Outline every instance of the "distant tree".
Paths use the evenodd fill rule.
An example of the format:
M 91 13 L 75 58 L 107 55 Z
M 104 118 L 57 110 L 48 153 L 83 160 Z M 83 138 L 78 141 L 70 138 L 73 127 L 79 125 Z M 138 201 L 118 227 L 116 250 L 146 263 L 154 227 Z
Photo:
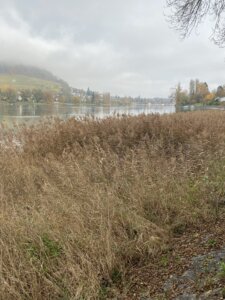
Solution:
M 199 79 L 196 79 L 195 82 L 195 94 L 197 94 L 198 90 L 198 86 L 200 82 Z
M 195 80 L 194 82 L 193 78 L 191 81 L 190 79 L 189 90 L 189 95 L 190 99 L 193 99 L 196 92 Z
M 110 103 L 110 99 L 111 99 L 110 93 L 104 93 L 103 96 L 103 100 L 104 104 L 109 104 Z M 139 100 L 140 102 L 140 98 L 139 96 Z
M 40 102 L 43 101 L 44 97 L 43 91 L 40 89 L 34 89 L 33 91 L 33 95 L 34 99 L 36 102 Z
M 223 86 L 218 86 L 217 90 L 216 91 L 216 96 L 219 97 L 224 97 L 225 95 L 225 90 Z
M 32 95 L 32 91 L 28 89 L 25 89 L 21 91 L 21 96 L 23 101 L 29 101 L 30 100 Z
M 92 92 L 91 99 L 92 102 L 95 102 L 96 98 L 97 98 L 97 94 L 94 92 Z
M 198 79 L 195 80 L 191 79 L 189 85 L 189 102 L 193 104 L 194 103 L 198 102 L 198 98 L 200 100 L 198 96 L 197 89 L 198 91 L 199 81 Z
M 64 94 L 60 94 L 58 98 L 58 101 L 61 103 L 65 103 L 66 102 L 66 98 Z
M 15 90 L 11 88 L 7 88 L 4 92 L 6 98 L 8 102 L 16 102 L 17 100 L 17 94 Z
M 179 82 L 175 90 L 175 92 L 174 99 L 175 97 L 175 102 L 177 105 L 181 105 L 188 104 L 189 102 L 189 97 L 187 91 L 182 90 L 181 85 Z
M 86 93 L 87 96 L 92 96 L 93 93 L 92 92 L 89 88 L 89 86 Z
M 192 31 L 195 28 L 205 19 L 207 15 L 213 16 L 214 20 L 214 24 L 213 31 L 211 36 L 215 43 L 219 45 L 225 45 L 225 25 L 224 21 L 225 9 L 225 0 L 166 0 L 168 8 L 171 8 L 171 13 L 169 17 L 169 21 L 173 28 L 181 32 L 181 37 L 184 38 L 188 36 Z
M 81 99 L 79 96 L 73 96 L 72 101 L 73 99 L 73 103 L 77 104 L 78 103 L 82 100 Z
M 204 97 L 204 103 L 208 104 L 214 100 L 216 96 L 213 92 L 209 93 Z
M 206 82 L 202 83 L 204 82 L 199 82 L 196 86 L 196 100 L 197 98 L 198 102 L 202 102 L 207 95 L 209 94 L 209 90 L 208 85 Z
M 52 92 L 50 91 L 44 91 L 43 94 L 43 98 L 44 102 L 51 103 L 54 101 L 54 96 Z

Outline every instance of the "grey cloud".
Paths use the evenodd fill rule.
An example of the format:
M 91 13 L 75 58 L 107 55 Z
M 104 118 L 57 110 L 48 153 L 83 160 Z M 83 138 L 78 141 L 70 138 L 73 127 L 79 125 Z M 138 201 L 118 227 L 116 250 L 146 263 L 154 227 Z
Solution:
M 113 94 L 127 95 L 157 96 L 166 96 L 170 93 L 170 89 L 179 81 L 187 84 L 190 78 L 199 78 L 207 82 L 213 87 L 222 83 L 224 68 L 224 50 L 216 47 L 208 39 L 209 22 L 199 30 L 200 34 L 191 36 L 188 40 L 181 42 L 177 34 L 171 30 L 165 20 L 164 11 L 165 0 L 152 1 L 144 0 L 113 0 L 67 0 L 61 1 L 45 0 L 14 0 L 4 1 L 0 0 L 1 9 L 0 16 L 0 59 L 10 61 L 36 65 L 48 69 L 69 82 L 73 87 L 90 88 L 102 91 L 109 91 Z

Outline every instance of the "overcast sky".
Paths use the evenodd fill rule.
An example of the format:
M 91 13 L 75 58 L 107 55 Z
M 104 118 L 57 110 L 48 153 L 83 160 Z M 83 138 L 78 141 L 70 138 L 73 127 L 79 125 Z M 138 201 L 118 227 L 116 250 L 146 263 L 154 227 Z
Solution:
M 178 33 L 170 29 L 165 17 L 165 0 L 66 0 L 62 1 L 48 0 L 0 0 L 0 60 L 4 61 L 34 65 L 45 68 L 68 82 L 71 86 L 85 89 L 89 86 L 92 90 L 108 91 L 112 94 L 149 97 L 160 96 L 165 97 L 169 95 L 173 87 L 180 81 L 184 86 L 188 86 L 188 81 L 192 78 L 198 78 L 209 83 L 210 89 L 225 83 L 224 73 L 225 67 L 225 49 L 220 49 L 209 40 L 211 24 L 207 22 L 195 33 L 185 41 L 180 41 Z

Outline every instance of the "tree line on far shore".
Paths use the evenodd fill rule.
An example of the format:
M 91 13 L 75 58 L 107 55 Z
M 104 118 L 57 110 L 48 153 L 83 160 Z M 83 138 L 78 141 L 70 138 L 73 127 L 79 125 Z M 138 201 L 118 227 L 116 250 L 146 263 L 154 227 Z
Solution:
M 179 82 L 177 86 L 171 97 L 173 97 L 177 105 L 182 105 L 195 104 L 200 103 L 209 105 L 212 104 L 216 104 L 218 99 L 221 98 L 225 97 L 225 85 L 221 85 L 217 87 L 218 88 L 210 91 L 207 82 L 202 82 L 197 79 L 195 80 L 191 79 L 189 85 L 189 89 L 187 90 L 182 88 L 180 83 Z
M 51 91 L 44 91 L 40 89 L 35 89 L 29 90 L 31 89 L 25 89 L 18 91 L 12 88 L 8 88 L 6 89 L 0 89 L 0 101 L 3 101 L 11 103 L 20 102 L 35 102 L 37 103 L 42 102 L 46 102 L 63 101 L 64 99 L 63 93 L 55 93 Z

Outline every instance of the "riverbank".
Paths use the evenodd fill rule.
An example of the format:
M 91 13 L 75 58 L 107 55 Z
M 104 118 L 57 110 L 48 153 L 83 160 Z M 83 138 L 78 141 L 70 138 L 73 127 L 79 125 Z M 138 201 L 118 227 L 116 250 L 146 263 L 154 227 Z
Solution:
M 224 241 L 225 227 L 225 219 L 223 213 L 217 221 L 204 222 L 204 224 L 190 227 L 180 235 L 176 235 L 171 237 L 166 249 L 157 253 L 147 266 L 139 267 L 134 267 L 129 274 L 127 278 L 131 278 L 129 294 L 125 299 L 154 300 L 162 299 L 171 300 L 198 300 L 213 300 L 224 299 L 225 291 L 224 287 L 225 277 L 225 270 L 224 266 L 225 256 L 225 245 Z
M 20 127 L 13 131 L 1 130 L 0 163 L 1 168 L 0 179 L 1 196 L 0 207 L 1 244 L 0 295 L 4 299 L 111 299 L 115 296 L 119 299 L 136 299 L 135 290 L 139 293 L 152 291 L 151 278 L 144 282 L 141 270 L 147 274 L 148 266 L 158 267 L 160 257 L 164 266 L 168 265 L 164 254 L 176 236 L 184 237 L 195 228 L 199 228 L 199 235 L 206 225 L 221 221 L 224 215 L 225 177 L 225 113 L 220 111 L 205 111 L 203 112 L 181 113 L 160 116 L 156 115 L 115 118 L 108 118 L 101 120 L 86 119 L 79 121 L 74 119 L 49 121 L 30 127 Z M 143 282 L 145 287 L 140 291 L 137 287 Z M 22 149 L 12 141 L 15 137 Z M 187 248 L 191 248 L 193 244 L 187 244 Z

